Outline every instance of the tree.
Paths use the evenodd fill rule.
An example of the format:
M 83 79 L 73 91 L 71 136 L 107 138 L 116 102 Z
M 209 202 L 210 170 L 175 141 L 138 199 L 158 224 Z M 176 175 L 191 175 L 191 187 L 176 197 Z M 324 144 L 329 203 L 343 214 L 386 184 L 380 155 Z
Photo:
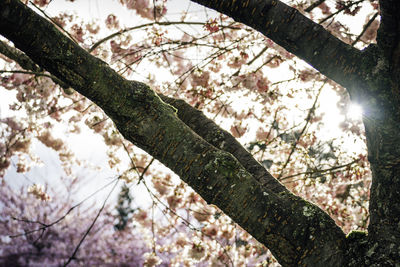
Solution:
M 65 202 L 66 194 L 60 190 L 55 194 L 52 201 L 40 202 L 36 201 L 33 195 L 22 190 L 16 194 L 12 188 L 3 182 L 1 192 L 2 203 L 8 203 L 1 211 L 0 230 L 2 237 L 2 250 L 0 262 L 3 266 L 57 266 L 61 263 L 60 259 L 70 259 L 70 251 L 74 251 L 82 238 L 77 232 L 82 231 L 88 233 L 86 229 L 92 229 L 86 245 L 79 248 L 85 255 L 84 259 L 75 258 L 77 265 L 87 264 L 92 265 L 101 265 L 105 263 L 118 261 L 119 264 L 128 264 L 134 262 L 139 265 L 144 265 L 143 253 L 151 254 L 151 250 L 146 246 L 143 232 L 137 228 L 135 232 L 129 235 L 123 232 L 113 231 L 113 224 L 106 221 L 113 220 L 112 216 L 100 216 L 95 226 L 92 219 L 97 215 L 92 212 L 90 207 L 82 207 L 81 202 L 69 208 Z M 64 183 L 70 183 L 69 187 L 76 188 L 79 184 L 69 179 L 64 179 Z M 21 212 L 27 218 L 34 217 L 36 221 L 20 218 Z M 45 222 L 52 219 L 52 224 L 37 224 L 37 221 Z M 126 242 L 114 242 L 123 236 Z M 36 187 L 35 193 L 40 194 L 41 190 Z M 13 220 L 8 218 L 10 216 L 19 216 Z M 9 237 L 6 234 L 14 233 L 17 235 Z
M 200 112 L 183 101 L 157 93 L 144 83 L 124 79 L 101 60 L 93 56 L 58 30 L 54 25 L 34 12 L 17 0 L 0 2 L 0 33 L 25 54 L 8 48 L 1 51 L 4 55 L 15 60 L 25 69 L 37 72 L 43 69 L 51 74 L 54 81 L 66 88 L 71 87 L 98 105 L 112 120 L 124 138 L 144 150 L 177 174 L 209 203 L 217 206 L 255 238 L 266 246 L 283 266 L 395 266 L 400 256 L 399 205 L 400 189 L 400 154 L 399 115 L 398 17 L 400 4 L 390 0 L 379 0 L 381 23 L 378 32 L 377 43 L 360 50 L 338 39 L 320 25 L 307 18 L 294 8 L 276 0 L 224 1 L 198 0 L 194 1 L 223 13 L 257 30 L 291 53 L 307 62 L 328 78 L 346 88 L 352 100 L 361 104 L 364 110 L 363 119 L 367 141 L 368 157 L 372 172 L 372 184 L 370 189 L 368 234 L 352 234 L 347 237 L 331 217 L 317 206 L 293 194 L 276 179 L 244 148 L 229 134 Z M 209 30 L 214 31 L 215 21 L 207 24 Z M 337 1 L 343 5 L 349 10 L 349 2 Z

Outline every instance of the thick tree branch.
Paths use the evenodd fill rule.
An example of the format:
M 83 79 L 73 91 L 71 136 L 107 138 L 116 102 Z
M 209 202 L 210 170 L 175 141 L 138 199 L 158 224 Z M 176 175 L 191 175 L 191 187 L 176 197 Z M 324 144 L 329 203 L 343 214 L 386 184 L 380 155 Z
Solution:
M 177 109 L 177 114 L 179 118 L 194 131 L 212 145 L 228 152 L 235 156 L 238 160 L 263 186 L 277 193 L 288 190 L 268 172 L 231 134 L 221 128 L 213 121 L 209 119 L 200 111 L 191 106 L 184 101 L 158 94 L 163 101 L 173 106 Z M 10 53 L 4 54 L 5 55 L 19 64 L 23 64 L 25 69 L 34 71 L 40 68 L 27 56 L 22 52 L 0 41 L 0 46 L 3 45 L 7 47 Z M 52 75 L 43 74 L 39 72 L 16 71 L 14 72 L 46 76 L 52 78 L 55 83 L 64 83 Z
M 395 49 L 399 46 L 400 32 L 400 19 L 399 21 L 400 13 L 400 2 L 396 0 L 379 0 L 380 7 L 381 23 L 378 31 L 377 40 L 378 45 L 385 53 L 390 62 Z
M 388 64 L 392 79 L 391 89 L 392 93 L 392 97 L 395 101 L 394 105 L 397 106 L 400 104 L 400 2 L 395 0 L 379 0 L 380 5 L 381 23 L 377 36 L 377 44 L 381 54 L 383 55 L 385 60 Z
M 266 245 L 284 266 L 343 266 L 343 256 L 346 245 L 344 234 L 328 215 L 317 207 L 286 191 L 276 193 L 272 190 L 267 190 L 230 154 L 215 147 L 196 134 L 176 116 L 175 109 L 165 103 L 146 85 L 138 82 L 125 80 L 102 61 L 92 56 L 60 32 L 50 23 L 16 0 L 0 1 L 0 33 L 11 41 L 39 65 L 93 101 L 109 115 L 125 138 L 146 151 L 175 172 L 208 202 L 216 205 L 257 239 Z
M 393 0 L 379 0 L 380 8 L 381 22 L 377 37 L 377 45 L 372 45 L 367 49 L 371 50 L 371 55 L 376 58 L 376 64 L 372 64 L 368 79 L 375 89 L 372 93 L 371 104 L 378 115 L 364 116 L 364 123 L 366 132 L 368 151 L 368 160 L 370 161 L 373 178 L 370 193 L 369 211 L 370 215 L 370 223 L 368 227 L 369 237 L 377 248 L 373 249 L 374 257 L 381 261 L 382 255 L 389 254 L 395 259 L 400 259 L 400 251 L 392 249 L 400 246 L 400 204 L 398 200 L 400 196 L 400 134 L 400 14 L 400 2 Z
M 178 112 L 178 117 L 195 132 L 208 142 L 214 146 L 230 153 L 245 167 L 248 172 L 252 174 L 263 187 L 276 193 L 287 192 L 287 189 L 277 180 L 257 161 L 254 158 L 232 135 L 218 126 L 215 122 L 208 118 L 200 111 L 191 106 L 184 101 L 160 95 L 163 101 L 177 108 Z
M 42 72 L 43 70 L 38 66 L 27 56 L 22 52 L 15 48 L 10 46 L 4 42 L 0 40 L 0 53 L 13 60 L 19 64 L 20 66 L 26 70 L 30 70 L 34 73 L 26 73 L 29 74 L 34 74 Z M 69 86 L 54 76 L 46 74 L 41 74 L 42 76 L 46 76 L 50 78 L 56 83 L 66 90 L 67 89 L 71 87 Z
M 34 72 L 38 72 L 42 71 L 40 67 L 35 64 L 31 59 L 24 54 L 24 53 L 0 40 L 0 53 L 13 60 L 18 63 L 21 67 L 27 70 L 30 70 Z
M 320 72 L 336 82 L 347 88 L 352 96 L 356 94 L 357 86 L 362 83 L 359 70 L 359 63 L 361 58 L 362 52 L 339 40 L 321 26 L 302 15 L 299 11 L 277 0 L 243 0 L 239 1 L 225 0 L 192 0 L 192 1 L 216 10 L 229 16 L 236 20 L 245 24 L 259 31 L 290 52 L 307 62 Z
M 256 29 L 290 52 L 303 59 L 329 78 L 346 87 L 352 99 L 362 104 L 364 112 L 363 119 L 366 131 L 369 160 L 371 164 L 373 179 L 371 188 L 369 237 L 371 241 L 371 250 L 377 257 L 375 261 L 379 263 L 379 257 L 390 251 L 391 259 L 399 258 L 400 252 L 393 250 L 399 245 L 400 236 L 398 227 L 400 219 L 400 205 L 398 201 L 400 197 L 399 185 L 400 155 L 400 122 L 400 40 L 399 36 L 400 22 L 400 2 L 393 0 L 380 0 L 381 8 L 382 26 L 378 32 L 377 45 L 370 45 L 367 49 L 360 51 L 342 42 L 333 36 L 322 27 L 303 16 L 296 10 L 276 0 L 191 0 L 230 16 L 234 19 Z M 379 249 L 374 248 L 379 245 Z

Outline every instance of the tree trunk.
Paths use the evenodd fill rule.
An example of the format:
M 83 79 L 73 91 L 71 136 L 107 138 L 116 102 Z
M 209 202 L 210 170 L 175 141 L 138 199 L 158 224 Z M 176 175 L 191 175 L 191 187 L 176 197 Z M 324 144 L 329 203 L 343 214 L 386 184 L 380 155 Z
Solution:
M 305 18 L 297 11 L 278 1 L 258 0 L 237 1 L 219 0 L 198 0 L 194 1 L 218 10 L 260 31 L 291 52 L 304 59 L 328 77 L 347 87 L 353 100 L 361 102 L 365 111 L 364 119 L 373 178 L 370 203 L 370 221 L 368 237 L 361 233 L 353 233 L 346 238 L 343 232 L 326 213 L 314 205 L 292 194 L 276 180 L 230 135 L 201 113 L 182 101 L 159 96 L 143 83 L 125 80 L 100 60 L 91 55 L 61 33 L 50 23 L 16 0 L 1 0 L 0 5 L 0 33 L 35 62 L 24 65 L 29 69 L 39 66 L 93 101 L 108 114 L 124 137 L 156 158 L 176 173 L 208 202 L 216 205 L 260 242 L 266 245 L 283 266 L 399 266 L 400 245 L 400 128 L 398 54 L 398 26 L 390 26 L 393 21 L 398 25 L 399 4 L 394 1 L 381 1 L 383 18 L 387 14 L 388 21 L 383 20 L 378 44 L 362 52 L 338 40 L 320 26 Z M 23 56 L 11 53 L 17 62 Z M 337 61 L 325 60 L 335 56 Z

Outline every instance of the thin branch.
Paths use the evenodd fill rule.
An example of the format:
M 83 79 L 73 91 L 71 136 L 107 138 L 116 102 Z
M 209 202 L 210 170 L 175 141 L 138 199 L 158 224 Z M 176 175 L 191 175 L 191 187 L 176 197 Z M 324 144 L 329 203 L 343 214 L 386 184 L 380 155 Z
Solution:
M 20 236 L 32 234 L 32 233 L 46 229 L 56 224 L 65 219 L 67 215 L 73 211 L 76 208 L 82 204 L 87 200 L 92 197 L 96 194 L 104 189 L 114 182 L 114 181 L 119 179 L 119 177 L 114 180 L 100 188 L 90 195 L 70 208 L 63 216 L 53 222 L 49 224 L 42 223 L 37 221 L 26 220 L 24 219 L 12 218 L 12 219 L 25 222 L 28 223 L 34 223 L 43 225 L 42 227 L 28 231 L 26 231 L 23 233 L 15 235 L 11 235 L 8 237 L 13 238 L 15 238 Z
M 177 84 L 179 86 L 178 87 L 175 91 L 175 93 L 177 93 L 180 87 L 180 86 L 189 76 L 192 73 L 197 69 L 203 69 L 203 67 L 207 65 L 215 59 L 224 54 L 232 50 L 236 49 L 236 47 L 231 47 L 235 44 L 239 42 L 245 38 L 249 36 L 250 35 L 246 35 L 224 47 L 222 52 L 219 50 L 215 52 L 211 55 L 206 58 L 205 58 L 200 62 L 193 66 L 183 73 L 170 84 L 169 87 L 173 84 Z M 178 84 L 179 79 L 181 84 Z M 184 80 L 180 80 L 182 78 Z M 186 76 L 186 77 L 183 76 L 187 75 Z
M 171 21 L 167 22 L 153 22 L 127 28 L 111 34 L 105 37 L 98 41 L 94 44 L 92 46 L 88 51 L 90 53 L 100 45 L 105 42 L 115 37 L 123 34 L 130 31 L 156 25 L 164 26 L 177 25 L 181 24 L 186 25 L 201 25 L 201 26 L 205 24 L 204 22 L 195 22 L 175 21 Z M 230 26 L 224 26 L 224 28 L 236 29 L 240 29 L 241 28 Z
M 94 225 L 101 213 L 104 209 L 107 201 L 116 187 L 119 181 L 120 180 L 117 180 L 104 201 L 95 218 L 85 233 L 76 247 L 73 253 L 64 265 L 64 267 L 68 265 L 72 260 L 73 259 L 75 259 L 75 256 L 79 249 L 81 245 L 93 227 Z
M 353 46 L 357 43 L 369 27 L 379 14 L 379 12 L 376 12 L 372 17 L 367 23 L 368 24 L 365 24 L 363 29 L 362 31 L 357 37 L 351 44 Z
M 361 159 L 356 159 L 351 162 L 346 164 L 345 164 L 337 166 L 331 168 L 318 170 L 310 171 L 303 172 L 287 176 L 284 177 L 279 180 L 281 181 L 286 180 L 290 178 L 296 177 L 301 175 L 316 174 L 316 173 L 321 174 L 328 172 L 330 172 L 347 167 L 353 165 L 353 164 L 358 162 Z
M 137 184 L 138 184 L 143 180 L 144 176 L 148 170 L 150 166 L 151 166 L 155 159 L 154 156 L 151 160 L 143 170 L 141 174 L 139 173 L 138 168 L 135 163 L 133 159 L 130 155 L 128 149 L 124 143 L 123 141 L 122 143 L 123 147 L 129 158 L 131 162 L 132 168 L 133 169 L 135 170 L 139 177 Z
M 306 120 L 306 122 L 300 133 L 294 142 L 292 146 L 291 150 L 287 159 L 283 166 L 279 175 L 276 179 L 280 180 L 283 174 L 286 167 L 290 161 L 291 157 L 293 154 L 297 146 L 298 142 L 302 136 L 305 132 L 312 117 L 312 116 L 315 111 L 316 105 L 318 101 L 319 97 L 320 94 L 327 81 L 327 79 L 326 78 L 322 85 L 319 89 L 318 93 L 313 104 L 308 113 Z
M 143 180 L 144 176 L 149 168 L 154 161 L 156 159 L 153 157 L 149 163 L 145 168 L 140 176 L 137 184 L 138 184 Z
M 62 30 L 71 40 L 77 44 L 79 43 L 73 38 L 68 31 L 67 31 L 59 24 L 53 19 L 49 16 L 41 9 L 37 6 L 31 1 L 30 0 L 30 4 L 31 4 L 40 12 L 52 23 Z
M 255 56 L 254 57 L 254 58 L 247 63 L 247 66 L 249 66 L 257 59 L 263 54 L 265 53 L 263 52 L 266 52 L 269 47 L 269 45 L 267 45 Z M 240 68 L 232 75 L 231 74 L 231 78 L 233 76 L 238 76 L 240 72 Z
M 184 218 L 162 201 L 161 201 L 159 197 L 152 192 L 146 182 L 144 181 L 143 183 L 151 198 L 152 198 L 153 204 L 153 206 L 155 202 L 154 199 L 163 206 L 170 212 L 183 222 L 183 224 L 187 226 L 190 230 L 198 232 L 207 237 L 217 242 L 221 247 L 224 253 L 228 258 L 232 265 L 233 267 L 234 265 L 233 261 L 228 253 L 227 249 L 225 247 L 220 241 L 205 233 L 201 231 L 201 228 L 199 228 L 193 225 L 189 220 Z M 193 212 L 199 213 L 200 212 L 190 210 Z M 163 214 L 165 214 L 164 211 Z M 206 214 L 209 215 L 211 214 Z
M 250 65 L 264 53 L 269 47 L 269 45 L 266 45 L 254 58 L 247 63 L 247 65 Z
M 121 144 L 122 142 L 123 147 L 129 158 L 131 163 L 131 167 L 136 170 L 136 171 L 138 174 L 139 175 L 136 164 L 135 163 L 132 157 L 130 156 L 129 151 L 123 140 L 124 140 L 122 135 L 121 138 L 122 136 L 121 141 L 122 139 Z
M 43 70 L 35 63 L 24 53 L 16 48 L 9 45 L 3 41 L 0 40 L 0 53 L 18 63 L 22 68 L 36 72 L 42 72 Z
M 327 0 L 319 0 L 315 2 L 305 9 L 304 11 L 309 12 L 313 11 L 312 10 L 320 5 L 326 1 Z
M 155 202 L 153 202 L 151 212 L 152 210 L 151 215 L 151 223 L 152 239 L 152 245 L 154 247 L 152 247 L 154 255 L 156 252 L 156 242 L 155 240 L 156 236 L 155 238 L 154 223 L 154 206 L 156 205 Z
M 18 70 L 0 70 L 0 73 L 19 73 L 33 75 L 47 77 L 52 79 L 56 79 L 59 80 L 59 79 L 52 75 L 41 72 L 24 71 Z
M 354 5 L 358 4 L 364 1 L 365 0 L 360 0 L 358 1 L 349 3 L 349 4 L 344 6 L 340 9 L 326 17 L 320 21 L 319 20 L 319 24 L 321 24 L 331 18 Z
M 154 21 L 157 22 L 157 17 L 156 6 L 155 1 L 157 0 L 153 0 L 153 13 Z

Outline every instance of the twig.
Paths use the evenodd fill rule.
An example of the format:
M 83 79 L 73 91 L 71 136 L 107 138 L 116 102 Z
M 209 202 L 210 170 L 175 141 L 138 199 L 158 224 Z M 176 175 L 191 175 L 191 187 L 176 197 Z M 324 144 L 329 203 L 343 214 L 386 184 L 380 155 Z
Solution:
M 291 157 L 295 150 L 297 146 L 298 142 L 302 136 L 304 134 L 309 123 L 315 110 L 317 102 L 318 102 L 319 96 L 323 88 L 327 81 L 327 79 L 326 78 L 324 82 L 322 85 L 319 90 L 312 107 L 310 109 L 307 116 L 306 121 L 306 122 L 300 133 L 294 142 L 292 146 L 292 148 L 286 161 L 283 166 L 279 175 L 276 179 L 280 180 L 286 167 L 290 161 Z
M 155 255 L 156 251 L 156 243 L 155 239 L 154 222 L 154 210 L 155 202 L 153 202 L 152 207 L 152 220 L 151 224 L 152 238 L 153 252 Z
M 340 13 L 346 9 L 352 6 L 360 3 L 364 1 L 365 0 L 358 0 L 360 1 L 352 2 L 349 4 L 344 6 L 340 9 L 326 17 L 320 21 L 319 20 L 319 24 L 321 24 L 331 18 Z
M 137 184 L 138 184 L 143 180 L 144 176 L 152 163 L 154 162 L 155 158 L 152 158 L 148 165 L 147 165 L 140 176 Z
M 33 75 L 47 77 L 53 79 L 57 79 L 57 80 L 59 79 L 55 77 L 55 76 L 40 72 L 25 71 L 17 70 L 0 70 L 0 73 L 19 73 Z
M 119 181 L 120 180 L 117 180 L 104 201 L 95 218 L 85 233 L 76 247 L 73 253 L 64 265 L 64 267 L 68 265 L 72 260 L 73 259 L 75 259 L 75 256 L 79 249 L 81 245 L 93 227 L 98 218 L 103 210 L 105 206 L 107 201 L 116 187 Z
M 362 31 L 357 37 L 351 44 L 353 46 L 357 43 L 369 27 L 376 18 L 378 16 L 379 12 L 376 12 L 372 17 L 367 23 L 368 24 L 365 24 L 363 29 Z
M 309 12 L 310 12 L 315 8 L 322 4 L 322 3 L 326 1 L 324 0 L 319 0 L 315 2 L 305 9 L 304 11 Z
M 53 19 L 47 15 L 44 11 L 37 6 L 31 1 L 30 0 L 30 4 L 31 4 L 40 12 L 51 22 L 62 30 L 71 40 L 77 44 L 78 44 L 76 40 L 71 36 L 69 32 L 68 32 L 60 25 Z
M 316 173 L 320 174 L 328 172 L 332 172 L 332 171 L 347 167 L 352 165 L 353 164 L 358 162 L 359 160 L 360 159 L 356 159 L 349 163 L 341 165 L 326 169 L 318 170 L 303 172 L 287 176 L 284 177 L 279 180 L 281 181 L 286 180 L 290 178 L 296 177 L 302 175 L 314 174 Z
M 117 32 L 111 34 L 105 37 L 98 41 L 94 44 L 92 46 L 88 51 L 90 53 L 100 45 L 108 40 L 109 40 L 115 37 L 123 34 L 130 31 L 147 27 L 155 25 L 166 26 L 183 24 L 184 25 L 204 25 L 204 22 L 193 22 L 175 21 L 172 21 L 168 22 L 153 22 L 140 25 L 127 28 L 121 30 Z M 238 29 L 240 29 L 239 28 L 231 26 L 226 26 L 223 28 Z
M 15 238 L 20 236 L 32 234 L 32 233 L 43 230 L 52 226 L 56 224 L 66 218 L 66 216 L 83 203 L 90 198 L 96 194 L 101 191 L 115 181 L 115 180 L 114 180 L 97 190 L 93 193 L 84 199 L 73 206 L 61 217 L 55 221 L 49 224 L 42 223 L 37 221 L 32 221 L 23 219 L 13 218 L 12 219 L 25 222 L 28 223 L 34 223 L 43 225 L 42 227 L 19 234 L 15 235 L 11 235 L 8 237 L 13 238 Z M 118 178 L 115 179 L 118 181 L 119 176 Z
M 270 46 L 266 45 L 253 59 L 249 61 L 246 65 L 249 66 L 257 59 L 263 54 L 265 53 L 263 52 L 266 52 L 269 47 Z M 240 72 L 240 68 L 232 75 L 231 74 L 231 78 L 233 76 L 238 76 Z
M 234 265 L 233 261 L 231 258 L 228 253 L 227 249 L 222 245 L 220 241 L 216 239 L 209 235 L 202 232 L 201 229 L 197 228 L 188 220 L 184 218 L 175 211 L 171 209 L 168 205 L 161 201 L 150 189 L 145 181 L 143 183 L 145 187 L 153 201 L 153 203 L 155 203 L 154 199 L 155 199 L 163 206 L 167 209 L 178 218 L 182 220 L 183 224 L 185 224 L 190 230 L 194 231 L 199 232 L 205 236 L 206 236 L 211 239 L 216 241 L 221 247 L 224 253 L 228 258 L 232 265 L 233 267 Z

